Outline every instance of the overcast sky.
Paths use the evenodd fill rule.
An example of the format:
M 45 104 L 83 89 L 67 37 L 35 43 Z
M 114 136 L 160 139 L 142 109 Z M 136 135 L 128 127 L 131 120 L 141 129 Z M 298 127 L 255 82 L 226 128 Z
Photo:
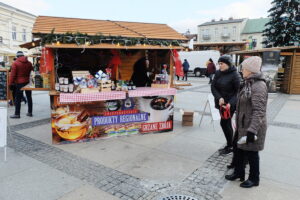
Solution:
M 107 1 L 101 0 L 17 0 L 1 0 L 1 2 L 5 3 L 31 13 L 37 15 L 84 18 L 99 19 L 104 19 L 124 21 L 144 22 L 163 23 L 168 25 L 180 32 L 186 32 L 189 28 L 192 33 L 196 33 L 197 25 L 213 19 L 219 20 L 222 16 L 223 20 L 230 17 L 239 18 L 252 18 L 267 17 L 268 13 L 267 12 L 271 5 L 271 0 L 182 0 L 178 1 L 174 0 L 114 0 Z

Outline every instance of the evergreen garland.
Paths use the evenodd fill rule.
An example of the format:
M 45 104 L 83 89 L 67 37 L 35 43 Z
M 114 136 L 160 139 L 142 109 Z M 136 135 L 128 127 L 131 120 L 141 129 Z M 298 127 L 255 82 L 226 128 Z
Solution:
M 57 34 L 55 33 L 55 29 L 54 29 L 48 34 L 38 33 L 33 35 L 40 38 L 41 40 L 41 45 L 43 46 L 46 44 L 70 44 L 85 45 L 89 45 L 102 44 L 102 43 L 126 46 L 143 45 L 150 45 L 173 46 L 179 46 L 185 41 L 181 40 L 170 40 L 156 39 L 140 38 L 136 38 L 117 36 L 105 36 L 101 33 L 97 33 L 96 35 L 89 35 L 85 33 L 75 32 L 77 33 L 68 32 L 64 34 Z
M 263 34 L 266 38 L 262 43 L 267 47 L 271 47 L 294 46 L 299 46 L 300 36 L 300 0 L 273 0 L 272 4 L 272 8 L 268 11 L 269 13 L 270 20 L 267 24 Z

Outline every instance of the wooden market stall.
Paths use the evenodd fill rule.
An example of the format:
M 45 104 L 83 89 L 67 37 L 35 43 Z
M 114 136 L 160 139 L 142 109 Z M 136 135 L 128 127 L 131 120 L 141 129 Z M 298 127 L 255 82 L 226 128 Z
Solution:
M 178 60 L 177 51 L 183 48 L 179 45 L 187 39 L 165 24 L 141 23 L 100 20 L 38 16 L 33 28 L 33 36 L 40 39 L 25 45 L 28 49 L 38 46 L 43 46 L 40 60 L 39 73 L 35 74 L 30 85 L 25 86 L 24 90 L 49 90 L 51 102 L 53 143 L 61 143 L 115 136 L 155 132 L 173 131 L 174 96 L 177 90 L 173 88 L 174 66 Z
M 300 94 L 300 47 L 294 46 L 288 47 L 264 48 L 263 49 L 255 50 L 236 51 L 229 53 L 235 55 L 236 60 L 235 61 L 237 66 L 246 58 L 250 56 L 259 56 L 263 58 L 263 62 L 262 71 L 264 68 L 264 60 L 265 62 L 264 56 L 272 55 L 276 55 L 276 52 L 278 52 L 279 57 L 277 61 L 277 73 L 275 77 L 276 84 L 277 90 L 289 94 Z

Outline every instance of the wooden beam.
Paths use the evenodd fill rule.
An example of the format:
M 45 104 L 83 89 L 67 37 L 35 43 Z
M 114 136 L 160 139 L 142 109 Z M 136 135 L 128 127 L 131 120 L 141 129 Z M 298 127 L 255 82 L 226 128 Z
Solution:
M 56 77 L 56 71 L 55 62 L 54 60 L 56 55 L 54 55 L 54 49 L 50 49 L 50 48 L 45 51 L 48 51 L 48 55 L 45 56 L 50 56 L 51 54 L 51 58 L 54 58 L 49 61 L 51 62 L 47 64 L 50 66 L 52 66 L 52 71 L 50 71 L 50 90 L 55 90 L 55 85 L 56 79 L 59 77 Z
M 173 57 L 172 50 L 169 51 L 170 66 L 170 73 L 171 79 L 170 80 L 171 82 L 170 86 L 173 87 L 174 87 L 174 82 L 173 84 L 174 78 L 174 62 Z
M 292 83 L 293 75 L 293 71 L 296 61 L 296 48 L 293 53 L 291 66 L 290 70 L 289 79 L 288 89 L 288 93 L 291 94 L 293 85 Z
M 283 56 L 292 56 L 293 54 L 293 52 L 281 52 L 280 55 Z

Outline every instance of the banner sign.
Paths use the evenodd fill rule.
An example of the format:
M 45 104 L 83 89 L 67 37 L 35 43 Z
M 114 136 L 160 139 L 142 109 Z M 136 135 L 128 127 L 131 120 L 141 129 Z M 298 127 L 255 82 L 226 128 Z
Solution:
M 167 130 L 172 129 L 172 125 L 173 125 L 172 121 L 168 121 L 164 122 L 160 122 L 150 123 L 145 123 L 141 125 L 141 132 L 144 133 L 149 132 L 153 132 Z
M 148 113 L 138 113 L 136 114 L 121 115 L 111 116 L 98 116 L 92 117 L 92 126 L 110 125 L 113 124 L 132 123 L 133 122 L 143 122 L 148 121 Z
M 165 96 L 141 97 L 130 97 L 126 99 L 103 101 L 90 103 L 60 104 L 59 100 L 59 96 L 51 96 L 51 114 L 52 140 L 54 144 L 73 143 L 73 142 L 86 141 L 97 138 L 105 138 L 117 136 L 148 133 L 156 133 L 169 131 L 173 131 L 174 99 L 174 95 L 167 95 Z
M 7 144 L 7 108 L 3 107 L 0 107 L 0 147 L 5 147 Z
M 277 92 L 276 79 L 278 71 L 278 67 L 280 59 L 280 51 L 270 51 L 268 52 L 263 52 L 262 69 L 262 71 L 266 79 L 266 83 L 268 90 L 268 92 L 273 93 Z

